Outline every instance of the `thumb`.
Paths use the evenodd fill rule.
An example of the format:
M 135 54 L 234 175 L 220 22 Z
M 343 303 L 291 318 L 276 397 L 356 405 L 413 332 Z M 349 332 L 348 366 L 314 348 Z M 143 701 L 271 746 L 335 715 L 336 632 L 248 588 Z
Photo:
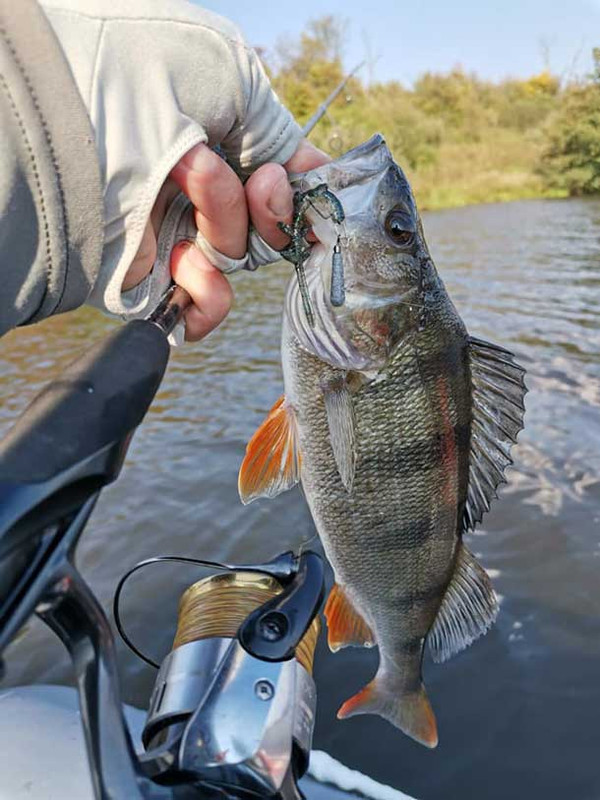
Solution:
M 172 251 L 170 264 L 172 276 L 176 283 L 189 293 L 193 304 L 185 313 L 186 341 L 196 341 L 203 338 L 218 326 L 227 315 L 232 305 L 233 293 L 229 283 L 225 276 L 211 264 L 201 251 L 192 242 L 184 242 L 177 245 Z

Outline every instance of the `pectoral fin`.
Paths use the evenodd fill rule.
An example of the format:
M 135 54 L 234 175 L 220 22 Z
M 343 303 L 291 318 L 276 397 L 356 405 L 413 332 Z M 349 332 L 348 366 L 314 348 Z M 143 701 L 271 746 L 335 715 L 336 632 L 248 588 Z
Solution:
M 487 632 L 495 620 L 498 612 L 498 602 L 488 575 L 461 540 L 453 576 L 444 596 L 436 618 L 427 638 L 434 662 L 440 663 L 445 661 L 468 646 L 475 640 Z
M 324 613 L 327 621 L 328 633 L 328 644 L 331 651 L 335 652 L 347 646 L 357 646 L 372 647 L 376 642 L 369 626 L 352 604 L 341 586 L 334 584 L 325 606 Z
M 243 503 L 247 504 L 260 497 L 273 497 L 294 486 L 300 480 L 300 465 L 301 461 L 298 446 L 297 425 L 293 409 L 285 403 L 285 397 L 281 396 L 272 408 L 265 420 L 248 443 L 245 456 L 239 472 L 238 485 L 239 494 Z
M 352 397 L 344 376 L 328 383 L 322 387 L 332 449 L 342 484 L 349 493 L 353 486 L 355 463 L 355 421 Z

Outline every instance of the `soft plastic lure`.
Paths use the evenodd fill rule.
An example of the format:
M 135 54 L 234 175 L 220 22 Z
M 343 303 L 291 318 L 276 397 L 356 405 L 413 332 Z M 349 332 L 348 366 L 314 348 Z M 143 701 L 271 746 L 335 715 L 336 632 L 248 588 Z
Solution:
M 306 221 L 306 213 L 310 206 L 324 218 L 331 218 L 337 224 L 341 224 L 345 217 L 343 206 L 337 197 L 328 188 L 327 184 L 323 183 L 304 192 L 295 192 L 293 199 L 294 208 L 291 226 L 285 223 L 278 223 L 278 227 L 291 238 L 290 244 L 280 251 L 283 258 L 294 265 L 296 272 L 304 310 L 310 326 L 314 327 L 315 322 L 307 285 L 304 265 L 311 252 L 311 244 L 305 239 L 311 225 Z M 338 242 L 335 247 L 333 259 L 331 300 L 334 305 L 342 305 L 344 301 L 343 282 L 343 262 L 338 236 Z M 322 201 L 329 212 L 328 217 L 318 208 L 317 201 Z

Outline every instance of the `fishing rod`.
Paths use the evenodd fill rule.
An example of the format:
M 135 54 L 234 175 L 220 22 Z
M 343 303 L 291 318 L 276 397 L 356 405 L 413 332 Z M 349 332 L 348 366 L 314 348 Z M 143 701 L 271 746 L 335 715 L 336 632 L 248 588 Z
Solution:
M 326 113 L 330 106 L 340 94 L 353 76 L 367 63 L 363 60 L 349 73 L 348 73 L 330 94 L 304 126 L 302 129 L 303 136 L 307 137 Z
M 317 694 L 311 672 L 319 625 L 318 614 L 324 595 L 324 564 L 317 553 L 283 554 L 270 562 L 239 566 L 196 559 L 192 563 L 221 573 L 192 584 L 181 599 L 177 636 L 157 675 L 143 733 L 144 753 L 136 752 L 121 703 L 115 644 L 107 617 L 75 563 L 76 547 L 103 488 L 117 479 L 134 432 L 143 419 L 161 383 L 170 356 L 167 338 L 181 319 L 186 300 L 184 291 L 174 285 L 148 319 L 128 322 L 84 353 L 40 392 L 0 443 L 0 655 L 35 613 L 67 646 L 75 672 L 93 787 L 96 800 L 176 800 L 183 796 L 235 800 L 263 797 L 275 800 L 299 800 L 303 795 L 297 785 L 308 766 Z M 178 557 L 159 557 L 151 562 L 178 561 Z M 37 769 L 35 749 L 31 751 L 32 771 Z M 124 580 L 117 587 L 115 611 Z M 84 788 L 76 797 L 90 796 Z

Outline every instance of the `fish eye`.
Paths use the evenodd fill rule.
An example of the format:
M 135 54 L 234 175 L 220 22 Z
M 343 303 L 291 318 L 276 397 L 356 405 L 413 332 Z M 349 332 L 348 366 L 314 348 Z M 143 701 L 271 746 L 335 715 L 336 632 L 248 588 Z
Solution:
M 407 225 L 409 222 L 407 216 L 404 212 L 394 209 L 388 213 L 385 222 L 385 229 L 388 236 L 392 239 L 394 243 L 404 247 L 408 247 L 413 243 L 415 236 L 414 231 L 408 230 Z

